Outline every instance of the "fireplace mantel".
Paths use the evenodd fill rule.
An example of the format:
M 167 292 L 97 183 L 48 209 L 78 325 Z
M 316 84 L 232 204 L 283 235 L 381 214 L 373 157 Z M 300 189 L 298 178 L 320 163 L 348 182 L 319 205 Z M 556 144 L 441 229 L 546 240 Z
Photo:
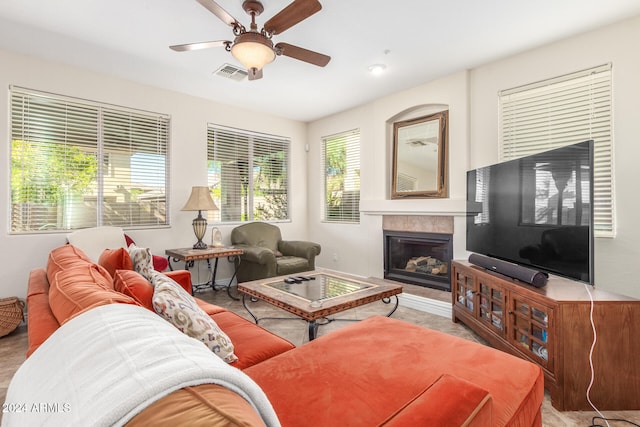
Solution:
M 412 199 L 410 200 L 360 200 L 360 213 L 366 215 L 418 215 L 449 216 L 462 217 L 466 216 L 466 199 Z

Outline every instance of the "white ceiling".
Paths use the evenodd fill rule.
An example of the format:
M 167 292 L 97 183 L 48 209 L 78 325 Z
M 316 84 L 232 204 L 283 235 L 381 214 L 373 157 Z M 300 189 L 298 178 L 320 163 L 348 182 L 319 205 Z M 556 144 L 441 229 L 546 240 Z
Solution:
M 320 0 L 324 7 L 321 11 L 274 38 L 274 42 L 282 41 L 329 55 L 333 59 L 324 69 L 281 56 L 264 68 L 264 79 L 238 82 L 211 74 L 224 63 L 240 64 L 222 48 L 177 53 L 169 49 L 169 45 L 212 40 L 233 40 L 231 28 L 194 0 L 0 0 L 0 48 L 71 64 L 164 88 L 301 121 L 311 121 L 426 82 L 430 80 L 630 17 L 640 15 L 640 0 L 400 0 L 392 1 L 352 0 Z M 250 19 L 241 8 L 242 0 L 215 0 L 229 13 L 248 27 Z M 265 11 L 257 20 L 259 27 L 292 0 L 263 0 Z M 386 63 L 387 71 L 377 78 L 366 70 L 373 63 Z

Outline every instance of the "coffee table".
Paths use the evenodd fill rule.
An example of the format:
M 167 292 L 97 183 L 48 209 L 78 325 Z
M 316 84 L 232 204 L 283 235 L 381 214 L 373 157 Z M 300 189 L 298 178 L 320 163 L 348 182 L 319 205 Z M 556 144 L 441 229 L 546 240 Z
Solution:
M 318 326 L 337 320 L 354 320 L 352 319 L 333 319 L 328 316 L 380 300 L 387 304 L 392 302 L 391 297 L 395 297 L 395 303 L 386 316 L 391 316 L 399 306 L 398 294 L 402 293 L 402 286 L 394 284 L 382 279 L 372 278 L 364 278 L 330 270 L 315 270 L 290 276 L 281 276 L 241 283 L 238 284 L 238 290 L 242 295 L 243 306 L 253 318 L 257 325 L 260 320 L 271 319 L 284 319 L 270 317 L 258 318 L 251 310 L 247 304 L 247 297 L 251 300 L 262 300 L 293 314 L 308 322 L 309 341 L 316 339 Z M 294 277 L 304 277 L 310 280 L 303 280 L 298 283 L 287 283 L 285 280 Z

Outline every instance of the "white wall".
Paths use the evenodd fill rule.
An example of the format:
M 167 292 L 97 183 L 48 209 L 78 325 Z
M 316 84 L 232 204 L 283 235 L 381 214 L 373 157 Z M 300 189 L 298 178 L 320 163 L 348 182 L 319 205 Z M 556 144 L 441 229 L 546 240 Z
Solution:
M 309 154 L 309 196 L 310 238 L 322 244 L 322 252 L 316 263 L 320 266 L 362 275 L 383 277 L 383 265 L 382 214 L 431 214 L 456 215 L 454 226 L 454 257 L 464 257 L 464 203 L 466 187 L 465 174 L 467 168 L 468 132 L 467 72 L 461 72 L 375 101 L 360 107 L 310 123 L 308 139 L 311 148 Z M 416 107 L 432 104 L 448 105 L 449 112 L 449 199 L 437 199 L 390 200 L 391 170 L 392 125 L 394 118 Z M 322 222 L 323 182 L 321 158 L 321 137 L 358 128 L 361 135 L 361 223 L 356 225 Z M 379 84 L 385 84 L 382 78 Z
M 171 228 L 131 231 L 133 238 L 161 255 L 167 247 L 191 246 L 194 239 L 191 227 L 193 212 L 179 212 L 192 186 L 206 184 L 206 123 L 210 122 L 292 137 L 291 200 L 292 222 L 281 224 L 284 237 L 307 238 L 321 243 L 323 248 L 317 265 L 363 275 L 382 276 L 381 214 L 430 213 L 454 215 L 454 257 L 466 259 L 464 231 L 465 170 L 497 161 L 498 115 L 497 91 L 609 62 L 613 62 L 614 108 L 615 191 L 617 215 L 617 236 L 613 239 L 596 239 L 596 286 L 640 298 L 640 282 L 631 266 L 640 259 L 640 230 L 636 219 L 640 201 L 635 187 L 640 178 L 638 138 L 640 134 L 640 58 L 636 44 L 640 37 L 640 17 L 621 23 L 449 76 L 312 123 L 306 124 L 235 108 L 74 68 L 0 51 L 0 86 L 5 88 L 0 97 L 0 129 L 6 129 L 2 136 L 0 194 L 5 209 L 0 218 L 0 255 L 5 261 L 0 289 L 0 296 L 24 296 L 29 270 L 45 265 L 48 252 L 65 241 L 63 234 L 31 235 L 8 235 L 9 173 L 8 88 L 10 84 L 170 114 L 172 118 L 171 151 Z M 450 110 L 449 199 L 390 200 L 390 133 L 386 121 L 415 106 L 427 104 L 447 104 Z M 355 128 L 361 131 L 361 171 L 362 219 L 359 225 L 322 223 L 322 168 L 320 160 L 322 137 Z M 220 277 L 228 277 L 229 268 L 222 262 Z M 226 243 L 232 226 L 221 227 Z M 308 142 L 309 152 L 303 150 Z
M 470 114 L 471 168 L 498 162 L 498 91 L 611 62 L 613 66 L 613 91 L 614 169 L 617 234 L 615 238 L 597 238 L 595 242 L 595 285 L 600 288 L 640 298 L 640 282 L 636 269 L 640 256 L 640 227 L 637 222 L 640 203 L 637 187 L 640 176 L 639 162 L 640 158 L 640 56 L 638 48 L 640 37 L 640 17 L 501 60 L 472 70 L 470 77 Z
M 458 73 L 376 101 L 352 110 L 316 121 L 309 125 L 308 139 L 312 148 L 309 154 L 309 189 L 310 237 L 324 245 L 318 265 L 364 275 L 382 276 L 382 241 L 380 215 L 387 213 L 451 213 L 454 217 L 454 258 L 466 258 L 464 229 L 465 170 L 498 162 L 498 91 L 587 68 L 609 62 L 613 63 L 614 105 L 614 165 L 617 235 L 614 239 L 597 238 L 595 245 L 595 281 L 598 288 L 640 298 L 640 281 L 633 265 L 640 260 L 640 229 L 637 218 L 640 211 L 640 198 L 636 189 L 640 176 L 640 119 L 640 56 L 637 45 L 640 35 L 639 17 L 475 68 L 467 73 Z M 442 103 L 450 106 L 449 198 L 440 200 L 389 200 L 390 136 L 384 122 L 413 105 Z M 321 223 L 322 199 L 322 174 L 320 162 L 321 136 L 360 127 L 362 135 L 361 223 L 357 225 Z
M 76 68 L 0 50 L 0 87 L 4 88 L 0 94 L 0 127 L 3 131 L 1 137 L 0 162 L 2 173 L 0 177 L 0 199 L 4 208 L 0 217 L 0 259 L 4 260 L 0 285 L 0 296 L 25 296 L 29 271 L 46 265 L 48 251 L 67 242 L 64 233 L 52 234 L 9 235 L 9 145 L 10 135 L 8 119 L 8 87 L 12 85 L 167 114 L 171 115 L 171 141 L 170 153 L 171 177 L 169 193 L 170 201 L 171 227 L 151 230 L 134 230 L 129 233 L 138 244 L 150 247 L 153 253 L 163 255 L 166 248 L 188 247 L 195 242 L 191 222 L 196 213 L 179 211 L 189 196 L 191 185 L 206 185 L 206 130 L 208 122 L 277 135 L 287 136 L 292 139 L 291 190 L 291 203 L 292 221 L 279 224 L 284 235 L 302 239 L 307 237 L 306 162 L 306 124 L 224 105 L 202 99 L 139 84 Z M 229 264 L 222 260 L 217 278 L 231 277 Z M 233 226 L 219 227 L 227 244 Z

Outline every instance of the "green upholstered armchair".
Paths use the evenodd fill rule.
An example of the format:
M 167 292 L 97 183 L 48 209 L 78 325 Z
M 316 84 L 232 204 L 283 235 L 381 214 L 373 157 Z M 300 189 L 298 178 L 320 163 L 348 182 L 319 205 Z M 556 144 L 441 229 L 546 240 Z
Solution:
M 280 228 L 271 224 L 260 222 L 252 222 L 234 228 L 231 233 L 231 244 L 235 247 L 242 249 L 244 253 L 236 263 L 238 282 L 243 282 L 283 275 L 290 275 L 315 269 L 315 257 L 320 254 L 321 246 L 316 243 L 304 241 L 288 241 L 282 240 Z

